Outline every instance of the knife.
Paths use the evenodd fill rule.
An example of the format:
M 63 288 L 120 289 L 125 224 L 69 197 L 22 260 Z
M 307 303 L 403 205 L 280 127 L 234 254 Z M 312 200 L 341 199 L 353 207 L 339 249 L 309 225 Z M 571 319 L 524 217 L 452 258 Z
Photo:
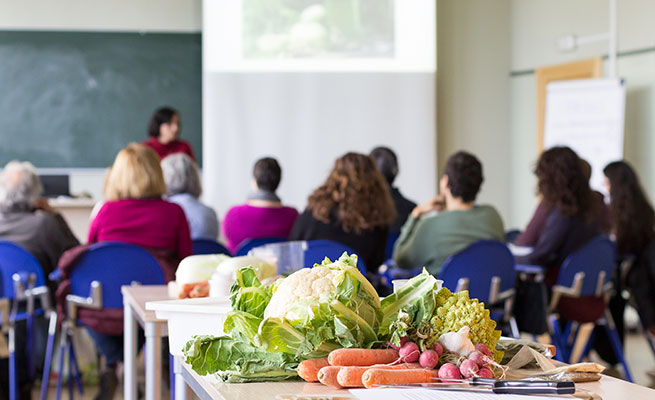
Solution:
M 563 395 L 575 393 L 575 384 L 571 381 L 552 382 L 548 381 L 508 380 L 497 380 L 485 378 L 473 378 L 469 380 L 443 379 L 444 382 L 402 385 L 379 385 L 375 387 L 398 388 L 416 388 L 418 387 L 433 390 L 466 391 L 479 391 L 492 392 L 497 394 L 546 395 Z

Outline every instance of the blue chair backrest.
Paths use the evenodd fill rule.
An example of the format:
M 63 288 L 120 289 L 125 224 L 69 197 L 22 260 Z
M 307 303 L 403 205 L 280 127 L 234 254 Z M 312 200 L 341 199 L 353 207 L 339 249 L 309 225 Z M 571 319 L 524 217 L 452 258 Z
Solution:
M 491 285 L 491 279 L 495 276 L 501 278 L 499 292 L 513 288 L 515 283 L 514 257 L 504 243 L 494 240 L 480 240 L 472 244 L 464 250 L 448 258 L 444 264 L 438 278 L 444 281 L 443 286 L 454 291 L 460 278 L 469 278 L 469 298 L 476 298 L 482 302 L 488 302 Z
M 1 292 L 0 297 L 11 299 L 15 299 L 14 286 L 12 276 L 16 273 L 34 273 L 36 277 L 35 287 L 45 286 L 45 280 L 44 273 L 40 264 L 30 253 L 17 245 L 8 241 L 0 240 L 0 278 L 1 282 L 0 287 Z
M 307 241 L 307 248 L 304 255 L 304 262 L 306 267 L 313 267 L 314 264 L 319 264 L 327 257 L 333 261 L 337 260 L 345 251 L 350 255 L 356 253 L 353 249 L 346 245 L 330 240 L 313 240 L 311 241 Z M 358 262 L 357 266 L 360 272 L 366 277 L 366 267 L 361 258 L 358 258 Z
M 163 273 L 158 263 L 152 255 L 142 248 L 131 244 L 115 242 L 102 242 L 92 245 L 76 263 L 70 275 L 71 287 L 71 294 L 86 297 L 90 296 L 90 285 L 93 280 L 100 282 L 102 286 L 102 308 L 123 308 L 121 286 L 137 282 L 143 285 L 165 284 Z
M 261 246 L 267 244 L 272 243 L 283 242 L 288 240 L 288 238 L 276 237 L 264 237 L 260 238 L 247 239 L 240 243 L 234 255 L 237 256 L 243 256 L 247 255 L 249 251 L 253 248 Z
M 557 281 L 557 285 L 570 287 L 573 283 L 574 277 L 577 272 L 584 272 L 585 275 L 580 296 L 594 296 L 598 283 L 598 276 L 601 271 L 605 271 L 605 278 L 603 283 L 610 281 L 615 267 L 616 253 L 614 244 L 607 236 L 597 236 L 591 240 L 578 250 L 566 258 L 563 263 L 560 270 Z
M 399 237 L 400 233 L 398 231 L 397 233 L 393 233 L 388 236 L 386 245 L 385 254 L 385 260 L 387 260 L 391 259 L 393 255 L 393 251 L 395 243 Z
M 211 239 L 194 239 L 192 244 L 193 246 L 193 255 L 210 254 L 223 254 L 230 255 L 229 250 L 219 243 Z

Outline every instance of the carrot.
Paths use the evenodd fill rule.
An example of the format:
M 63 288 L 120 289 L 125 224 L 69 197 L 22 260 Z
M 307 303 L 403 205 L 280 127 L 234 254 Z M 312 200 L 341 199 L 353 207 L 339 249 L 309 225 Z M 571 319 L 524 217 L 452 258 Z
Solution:
M 336 349 L 329 353 L 328 358 L 329 365 L 338 366 L 369 366 L 379 364 L 387 364 L 398 360 L 399 356 L 397 351 L 393 349 L 370 349 L 350 348 Z
M 389 365 L 357 366 L 342 367 L 337 376 L 338 383 L 343 387 L 364 387 L 362 380 L 362 375 L 368 370 L 373 368 L 378 369 L 406 369 L 423 368 L 417 363 L 401 363 L 403 364 Z
M 317 358 L 303 361 L 300 363 L 297 369 L 298 375 L 303 379 L 308 382 L 318 382 L 318 373 L 320 369 L 329 365 L 327 358 Z
M 318 375 L 318 379 L 322 384 L 335 387 L 336 388 L 341 388 L 337 380 L 337 375 L 339 371 L 342 367 L 336 366 L 325 366 L 319 370 Z
M 434 369 L 430 370 L 426 369 L 417 369 L 395 370 L 381 369 L 373 368 L 366 371 L 362 377 L 362 382 L 367 389 L 379 385 L 400 385 L 420 383 L 428 383 L 433 382 L 433 378 L 438 377 L 438 370 Z

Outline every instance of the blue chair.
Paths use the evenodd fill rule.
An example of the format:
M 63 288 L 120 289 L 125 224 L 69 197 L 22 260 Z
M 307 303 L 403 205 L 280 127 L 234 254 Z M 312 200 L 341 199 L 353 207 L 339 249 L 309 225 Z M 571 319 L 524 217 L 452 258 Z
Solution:
M 276 237 L 263 237 L 261 238 L 247 239 L 240 243 L 234 255 L 237 256 L 243 256 L 247 255 L 250 250 L 257 247 L 272 243 L 284 242 L 288 240 L 288 238 Z
M 131 244 L 115 242 L 103 242 L 92 245 L 77 262 L 69 277 L 71 284 L 71 293 L 66 297 L 67 315 L 67 320 L 62 323 L 62 339 L 60 343 L 61 356 L 59 360 L 59 370 L 63 370 L 65 356 L 69 357 L 69 391 L 72 397 L 73 387 L 73 382 L 70 377 L 75 377 L 80 395 L 82 391 L 81 382 L 72 343 L 72 336 L 75 326 L 79 325 L 77 318 L 77 308 L 86 308 L 99 310 L 108 308 L 123 309 L 122 286 L 134 284 L 153 285 L 160 285 L 165 284 L 163 273 L 159 265 L 152 255 L 142 248 Z M 45 400 L 47 393 L 48 378 L 52 351 L 46 355 L 46 364 L 44 368 L 44 378 L 40 399 Z M 62 384 L 62 375 L 60 372 L 57 384 L 56 399 L 60 399 Z M 51 350 L 50 342 L 54 340 L 55 333 L 51 331 L 48 340 L 48 349 Z
M 356 253 L 353 249 L 345 245 L 335 241 L 327 240 L 313 240 L 305 242 L 307 245 L 304 256 L 304 261 L 305 267 L 312 267 L 316 264 L 320 264 L 327 257 L 333 261 L 337 260 L 345 251 L 350 255 Z M 365 277 L 367 274 L 366 266 L 360 257 L 358 259 L 357 268 Z
M 443 280 L 443 286 L 453 291 L 468 290 L 470 298 L 476 298 L 490 309 L 492 318 L 498 321 L 502 320 L 508 324 L 513 337 L 518 338 L 519 334 L 516 322 L 511 313 L 515 294 L 515 264 L 514 257 L 504 243 L 494 240 L 479 240 L 460 252 L 448 258 L 445 262 L 439 275 L 439 279 Z
M 219 243 L 211 239 L 194 239 L 192 244 L 193 246 L 193 255 L 210 254 L 221 254 L 230 255 L 229 250 Z
M 626 379 L 632 383 L 632 378 L 624 356 L 623 349 L 611 315 L 607 307 L 608 298 L 612 288 L 611 278 L 615 268 L 616 257 L 614 244 L 606 236 L 598 236 L 590 241 L 576 252 L 568 256 L 564 261 L 559 272 L 557 281 L 552 290 L 552 296 L 548 311 L 548 319 L 552 341 L 557 347 L 557 358 L 563 361 L 570 361 L 571 353 L 577 337 L 580 324 L 576 321 L 568 321 L 564 329 L 560 329 L 559 318 L 556 312 L 561 299 L 565 297 L 577 299 L 584 297 L 594 297 L 604 300 L 604 310 L 600 318 L 595 321 L 596 326 L 604 326 L 607 331 L 613 350 L 623 368 Z M 585 344 L 580 360 L 587 356 L 593 342 L 593 332 Z
M 396 232 L 398 233 L 393 233 L 388 236 L 386 245 L 385 254 L 385 260 L 387 260 L 392 259 L 394 246 L 400 235 L 400 232 Z
M 17 321 L 26 321 L 27 331 L 26 350 L 27 354 L 28 372 L 31 378 L 34 374 L 34 366 L 32 357 L 33 327 L 33 319 L 35 315 L 39 315 L 51 311 L 48 289 L 45 285 L 45 279 L 43 271 L 39 263 L 30 253 L 13 243 L 0 239 L 0 297 L 9 300 L 11 307 L 6 324 L 3 324 L 3 329 L 8 329 L 10 354 L 9 359 L 9 396 L 11 400 L 18 399 L 17 388 L 15 343 L 15 325 Z M 22 304 L 25 304 L 25 311 L 22 311 Z M 35 304 L 37 300 L 41 301 L 39 305 Z M 51 318 L 55 314 L 50 312 Z M 3 312 L 3 319 L 7 317 Z

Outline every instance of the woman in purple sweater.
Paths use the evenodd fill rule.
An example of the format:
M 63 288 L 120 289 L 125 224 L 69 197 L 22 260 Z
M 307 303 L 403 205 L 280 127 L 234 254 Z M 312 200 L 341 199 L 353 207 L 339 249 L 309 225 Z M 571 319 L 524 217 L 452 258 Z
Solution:
M 234 254 L 241 243 L 249 239 L 268 237 L 288 237 L 298 215 L 297 210 L 291 207 L 283 206 L 280 199 L 275 193 L 281 179 L 281 168 L 274 158 L 267 157 L 256 161 L 253 172 L 254 178 L 253 184 L 254 190 L 249 196 L 246 204 L 233 207 L 226 214 L 222 223 L 222 230 L 226 240 L 227 248 Z

